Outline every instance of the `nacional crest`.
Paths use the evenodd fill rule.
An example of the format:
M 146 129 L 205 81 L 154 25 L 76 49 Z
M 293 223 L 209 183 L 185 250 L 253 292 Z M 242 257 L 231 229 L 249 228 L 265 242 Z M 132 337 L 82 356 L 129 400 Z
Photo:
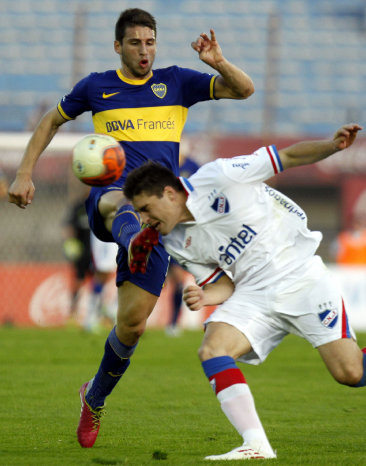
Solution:
M 338 313 L 337 311 L 334 307 L 333 309 L 326 309 L 322 312 L 318 313 L 318 315 L 322 325 L 327 328 L 333 328 L 336 324 L 338 320 Z
M 214 210 L 219 214 L 228 213 L 230 209 L 229 203 L 225 195 L 221 194 L 219 194 L 219 196 L 215 198 L 214 202 L 213 203 L 210 207 Z
M 167 88 L 166 84 L 160 83 L 159 84 L 155 84 L 151 85 L 151 88 L 154 94 L 158 97 L 162 99 L 164 98 L 167 92 Z

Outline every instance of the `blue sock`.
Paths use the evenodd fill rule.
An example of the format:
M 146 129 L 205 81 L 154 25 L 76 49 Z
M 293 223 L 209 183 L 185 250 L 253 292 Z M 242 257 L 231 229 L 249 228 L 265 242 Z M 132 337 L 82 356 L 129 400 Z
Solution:
M 109 395 L 124 373 L 127 369 L 130 363 L 130 359 L 137 345 L 131 346 L 124 345 L 117 337 L 114 326 L 106 341 L 104 355 L 98 371 L 93 380 L 92 385 L 85 397 L 86 400 L 93 409 L 104 405 L 105 398 Z
M 127 204 L 121 207 L 118 211 L 113 221 L 112 226 L 112 235 L 116 243 L 128 249 L 129 244 L 132 236 L 136 233 L 140 231 L 141 226 L 140 221 L 138 214 L 134 211 L 132 205 Z
M 361 379 L 357 384 L 351 386 L 354 387 L 362 387 L 366 386 L 366 348 L 365 348 L 361 351 L 363 351 L 363 368 L 364 370 L 363 375 Z

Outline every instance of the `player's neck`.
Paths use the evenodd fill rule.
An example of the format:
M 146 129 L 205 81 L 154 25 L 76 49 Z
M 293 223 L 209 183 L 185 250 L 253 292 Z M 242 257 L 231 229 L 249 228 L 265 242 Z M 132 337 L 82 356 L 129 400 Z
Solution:
M 153 74 L 151 69 L 146 75 L 142 76 L 136 76 L 132 73 L 130 71 L 128 68 L 121 68 L 118 70 L 121 78 L 127 82 L 141 82 L 141 83 L 145 82 L 151 78 Z

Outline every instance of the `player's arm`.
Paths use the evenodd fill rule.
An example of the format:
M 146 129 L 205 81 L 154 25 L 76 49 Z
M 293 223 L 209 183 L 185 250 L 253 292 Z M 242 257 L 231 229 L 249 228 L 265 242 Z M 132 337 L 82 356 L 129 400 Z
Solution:
M 16 204 L 19 207 L 24 209 L 33 199 L 35 188 L 32 181 L 32 173 L 39 157 L 46 148 L 53 138 L 60 126 L 67 121 L 60 114 L 56 107 L 45 114 L 41 119 L 28 143 L 21 162 L 17 171 L 16 176 L 8 191 L 9 202 Z
M 352 145 L 356 138 L 358 131 L 362 130 L 362 127 L 356 124 L 351 123 L 343 126 L 337 130 L 332 139 L 327 140 L 309 141 L 303 141 L 283 149 L 279 150 L 279 155 L 282 163 L 283 169 L 314 163 L 319 161 L 339 151 L 346 149 Z
M 220 304 L 231 296 L 235 288 L 233 283 L 227 275 L 222 275 L 215 283 L 207 284 L 202 288 L 197 285 L 190 285 L 185 288 L 183 292 L 183 299 L 188 308 L 193 311 L 200 310 L 203 306 Z
M 236 66 L 231 63 L 223 56 L 221 48 L 216 39 L 214 30 L 210 29 L 211 39 L 203 32 L 198 39 L 191 44 L 192 48 L 197 51 L 201 60 L 208 65 L 217 71 L 221 75 L 216 78 L 214 92 L 216 98 L 241 99 L 245 99 L 254 93 L 254 85 L 252 80 L 246 73 Z

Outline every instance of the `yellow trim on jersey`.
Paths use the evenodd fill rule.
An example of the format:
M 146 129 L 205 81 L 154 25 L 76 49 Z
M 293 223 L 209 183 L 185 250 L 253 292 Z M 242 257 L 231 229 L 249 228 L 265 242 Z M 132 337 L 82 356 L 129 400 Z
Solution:
M 133 85 L 141 85 L 145 84 L 148 80 L 150 80 L 153 75 L 152 70 L 149 76 L 146 79 L 142 80 L 132 79 L 125 77 L 122 73 L 120 69 L 118 69 L 116 70 L 118 77 L 124 82 Z
M 73 118 L 69 117 L 63 110 L 60 103 L 58 103 L 57 108 L 62 117 L 67 120 L 73 120 Z
M 211 99 L 215 99 L 214 90 L 214 85 L 216 77 L 217 76 L 213 76 L 211 79 L 210 84 L 210 97 Z
M 96 133 L 109 134 L 119 141 L 128 141 L 132 142 L 141 141 L 159 141 L 179 142 L 187 118 L 188 108 L 177 105 L 175 106 L 148 107 L 138 108 L 131 108 L 113 109 L 100 112 L 93 115 L 93 119 L 94 129 Z

